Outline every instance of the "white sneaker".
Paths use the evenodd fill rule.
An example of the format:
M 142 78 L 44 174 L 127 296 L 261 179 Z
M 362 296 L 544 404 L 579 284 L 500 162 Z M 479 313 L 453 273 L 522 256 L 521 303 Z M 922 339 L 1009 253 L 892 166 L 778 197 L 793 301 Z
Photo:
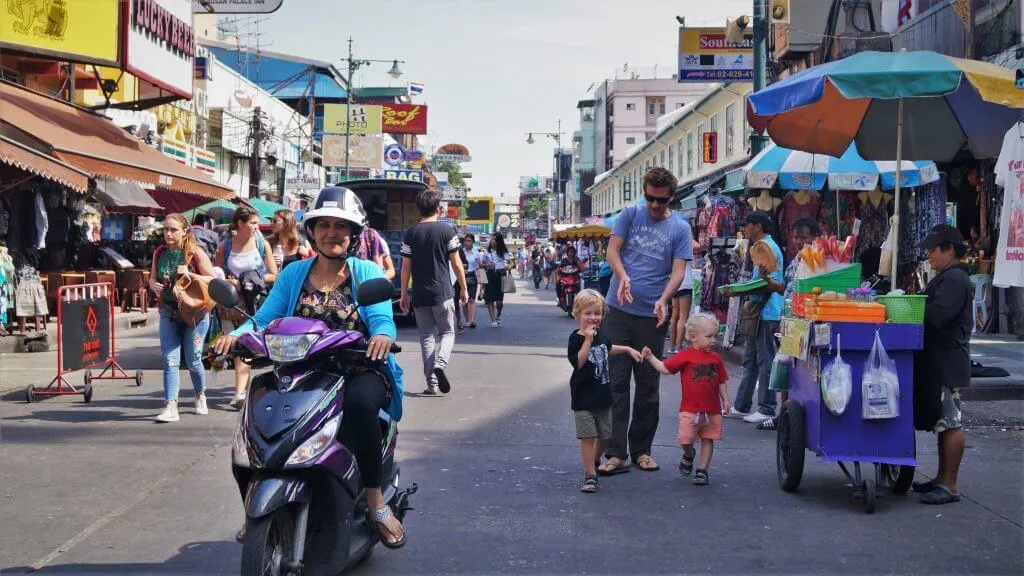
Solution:
M 760 412 L 755 412 L 743 418 L 743 421 L 748 423 L 757 424 L 767 420 L 770 420 L 774 417 L 771 415 L 767 415 Z
M 496 321 L 492 321 L 491 323 L 491 327 L 493 328 L 497 328 L 499 325 L 500 324 Z
M 168 401 L 165 408 L 156 418 L 156 422 L 167 423 L 179 421 L 179 416 L 177 408 L 177 403 L 174 401 Z
M 245 393 L 244 392 L 240 393 L 236 393 L 234 397 L 229 404 L 229 407 L 235 410 L 241 410 L 244 404 L 246 397 Z
M 206 415 L 209 413 L 206 396 L 204 394 L 197 397 L 195 407 L 195 413 L 198 415 Z
M 730 418 L 746 418 L 749 414 L 745 412 L 741 412 L 734 407 L 730 407 L 730 410 L 726 416 Z

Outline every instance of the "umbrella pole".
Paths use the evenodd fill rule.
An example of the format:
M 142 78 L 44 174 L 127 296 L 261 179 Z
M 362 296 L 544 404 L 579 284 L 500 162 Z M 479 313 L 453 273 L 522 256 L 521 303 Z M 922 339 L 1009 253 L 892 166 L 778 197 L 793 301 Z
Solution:
M 903 129 L 904 99 L 900 98 L 898 102 L 898 109 L 897 122 L 898 126 L 897 137 L 894 211 L 892 237 L 895 240 L 892 244 L 892 254 L 890 284 L 890 290 L 895 289 L 897 280 L 897 269 L 899 242 L 899 219 L 901 199 L 900 198 L 902 173 L 901 175 L 902 161 Z

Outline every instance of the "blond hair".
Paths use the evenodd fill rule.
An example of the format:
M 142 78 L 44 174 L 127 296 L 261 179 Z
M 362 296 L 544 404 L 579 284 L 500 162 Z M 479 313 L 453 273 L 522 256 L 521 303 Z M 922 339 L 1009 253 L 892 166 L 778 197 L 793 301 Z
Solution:
M 573 317 L 579 320 L 583 312 L 588 308 L 595 306 L 599 306 L 603 316 L 607 311 L 607 307 L 604 299 L 600 293 L 592 289 L 585 289 L 576 295 L 573 306 Z
M 692 335 L 701 325 L 712 329 L 717 334 L 720 328 L 720 323 L 716 317 L 713 314 L 701 312 L 693 315 L 689 317 L 685 325 L 687 336 Z
M 180 213 L 170 213 L 165 216 L 165 221 L 170 220 L 177 222 L 181 226 L 184 233 L 181 244 L 181 248 L 186 256 L 196 251 L 197 247 L 197 242 L 192 230 L 192 228 L 184 215 Z

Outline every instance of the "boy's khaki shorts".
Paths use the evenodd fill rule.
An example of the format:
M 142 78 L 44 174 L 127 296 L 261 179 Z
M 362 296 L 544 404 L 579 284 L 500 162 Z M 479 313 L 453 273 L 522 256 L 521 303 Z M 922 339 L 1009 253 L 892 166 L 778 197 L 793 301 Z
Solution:
M 576 435 L 578 439 L 591 438 L 595 437 L 605 440 L 611 439 L 612 433 L 612 425 L 611 408 L 596 410 L 581 410 L 573 412 L 575 421 Z

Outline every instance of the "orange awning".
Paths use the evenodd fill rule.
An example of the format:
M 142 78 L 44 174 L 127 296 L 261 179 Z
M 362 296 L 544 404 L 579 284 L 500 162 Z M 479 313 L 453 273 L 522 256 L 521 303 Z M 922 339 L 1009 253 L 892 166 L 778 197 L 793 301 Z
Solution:
M 85 172 L 4 136 L 0 134 L 0 162 L 7 164 L 52 181 L 79 192 L 84 193 L 88 190 L 88 182 L 90 175 Z
M 0 122 L 9 124 L 45 143 L 57 158 L 92 175 L 128 180 L 211 199 L 229 199 L 235 196 L 232 189 L 218 183 L 196 169 L 182 164 L 154 149 L 115 125 L 106 117 L 9 83 L 0 82 Z

